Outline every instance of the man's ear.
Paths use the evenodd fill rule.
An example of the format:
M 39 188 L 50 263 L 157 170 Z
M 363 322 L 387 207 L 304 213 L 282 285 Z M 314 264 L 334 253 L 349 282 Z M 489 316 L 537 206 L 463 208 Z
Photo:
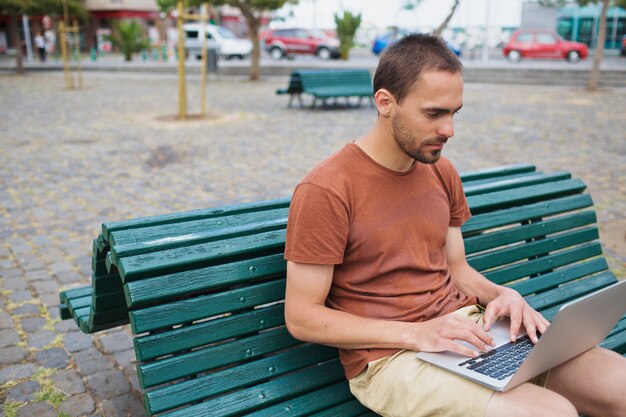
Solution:
M 374 101 L 376 105 L 379 115 L 385 117 L 389 117 L 391 113 L 392 106 L 395 105 L 395 100 L 392 94 L 387 90 L 383 88 L 376 91 L 374 95 Z

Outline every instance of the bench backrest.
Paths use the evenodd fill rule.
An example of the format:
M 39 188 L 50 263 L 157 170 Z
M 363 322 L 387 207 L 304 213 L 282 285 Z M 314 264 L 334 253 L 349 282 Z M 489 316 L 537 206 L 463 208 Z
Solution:
M 146 407 L 151 414 L 163 413 L 168 416 L 220 416 L 249 414 L 258 416 L 301 415 L 356 416 L 368 413 L 350 394 L 335 349 L 299 342 L 291 337 L 284 326 L 283 303 L 285 280 L 284 242 L 289 199 L 203 210 L 104 224 L 102 234 L 94 243 L 94 287 L 106 289 L 107 298 L 123 298 L 125 306 L 114 304 L 110 311 L 124 310 L 130 319 L 138 362 L 137 369 Z M 528 164 L 461 175 L 473 217 L 462 227 L 469 263 L 495 282 L 511 286 L 521 292 L 533 306 L 551 318 L 562 303 L 615 282 L 602 255 L 591 197 L 583 192 L 586 185 L 566 173 L 541 174 Z M 605 344 L 610 348 L 626 348 L 625 323 L 623 319 Z M 90 321 L 107 327 L 107 304 L 100 300 L 103 310 L 91 307 Z M 119 323 L 117 315 L 110 323 Z
M 291 77 L 298 77 L 302 85 L 303 91 L 305 92 L 319 88 L 325 88 L 329 87 L 338 88 L 344 88 L 354 86 L 372 88 L 372 83 L 371 76 L 369 71 L 365 69 L 332 69 L 330 70 L 298 70 L 293 73 Z

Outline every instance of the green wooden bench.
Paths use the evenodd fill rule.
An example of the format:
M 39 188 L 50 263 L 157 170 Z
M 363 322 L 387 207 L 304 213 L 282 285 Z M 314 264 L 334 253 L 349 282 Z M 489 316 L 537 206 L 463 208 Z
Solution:
M 103 224 L 101 235 L 94 241 L 92 285 L 60 292 L 62 318 L 73 318 L 84 332 L 93 332 L 129 323 L 134 336 L 138 375 L 146 409 L 150 415 L 177 416 L 360 416 L 373 415 L 351 396 L 335 348 L 300 342 L 291 337 L 284 326 L 283 305 L 286 266 L 283 255 L 289 199 L 278 200 L 179 213 Z M 530 165 L 517 165 L 461 174 L 473 217 L 462 227 L 469 263 L 494 282 L 511 286 L 524 295 L 531 305 L 551 319 L 563 303 L 616 282 L 602 255 L 591 197 L 584 193 L 586 184 L 564 172 L 542 174 Z M 626 318 L 622 319 L 601 345 L 622 353 L 626 353 Z
M 302 98 L 302 94 L 306 93 L 314 97 L 310 108 L 314 108 L 320 99 L 325 107 L 329 99 L 334 99 L 335 105 L 339 98 L 344 98 L 346 105 L 350 106 L 350 97 L 359 97 L 358 105 L 361 105 L 363 97 L 369 97 L 371 105 L 373 96 L 371 75 L 367 69 L 323 69 L 321 70 L 299 70 L 293 71 L 290 77 L 289 84 L 287 88 L 277 90 L 275 94 L 290 94 L 288 105 L 290 108 L 293 98 L 297 98 L 301 107 L 304 106 Z

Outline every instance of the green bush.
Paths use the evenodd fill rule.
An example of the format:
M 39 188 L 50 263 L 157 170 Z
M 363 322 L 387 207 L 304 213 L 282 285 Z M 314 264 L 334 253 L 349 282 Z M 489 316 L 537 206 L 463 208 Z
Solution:
M 128 21 L 120 21 L 115 25 L 113 34 L 110 38 L 114 45 L 120 49 L 124 56 L 126 61 L 131 61 L 133 53 L 140 52 L 149 47 L 149 41 L 144 36 L 144 29 L 138 22 L 134 20 Z
M 344 11 L 342 16 L 335 14 L 334 17 L 337 29 L 337 35 L 339 39 L 340 45 L 339 47 L 341 59 L 346 60 L 348 59 L 350 50 L 354 44 L 354 36 L 361 22 L 361 14 L 353 14 L 348 11 Z

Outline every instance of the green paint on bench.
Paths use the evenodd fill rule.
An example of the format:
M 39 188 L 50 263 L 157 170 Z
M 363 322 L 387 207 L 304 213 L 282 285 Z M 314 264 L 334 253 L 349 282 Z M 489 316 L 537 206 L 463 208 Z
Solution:
M 328 99 L 332 99 L 345 98 L 347 105 L 350 105 L 349 97 L 359 97 L 359 106 L 363 97 L 367 97 L 371 99 L 373 95 L 371 73 L 366 69 L 330 69 L 308 70 L 301 69 L 292 72 L 288 88 L 276 90 L 276 94 L 289 94 L 290 98 L 288 104 L 290 108 L 293 98 L 298 98 L 301 107 L 303 107 L 302 94 L 309 94 L 314 97 L 311 108 L 314 108 L 318 100 L 322 100 L 325 106 Z
M 60 292 L 60 317 L 72 317 L 83 332 L 93 332 L 131 322 L 139 381 L 144 393 L 144 403 L 149 413 L 165 416 L 374 416 L 351 396 L 334 348 L 297 342 L 284 327 L 284 293 L 286 266 L 282 256 L 289 199 L 185 212 L 103 224 L 102 234 L 94 240 L 92 285 Z M 473 216 L 462 228 L 469 262 L 492 281 L 513 287 L 548 318 L 553 318 L 561 304 L 616 282 L 602 254 L 591 197 L 584 193 L 585 184 L 564 172 L 542 174 L 531 165 L 523 164 L 462 174 L 461 176 Z M 626 354 L 626 317 L 621 320 L 601 346 Z

